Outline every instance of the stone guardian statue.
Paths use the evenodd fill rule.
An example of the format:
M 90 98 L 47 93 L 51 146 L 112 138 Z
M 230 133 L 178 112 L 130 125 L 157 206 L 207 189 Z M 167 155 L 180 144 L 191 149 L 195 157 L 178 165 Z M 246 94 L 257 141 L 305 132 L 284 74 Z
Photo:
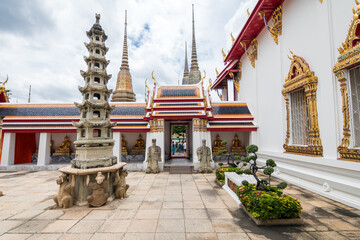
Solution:
M 87 186 L 91 188 L 93 190 L 92 195 L 88 196 L 87 199 L 89 206 L 98 207 L 102 206 L 102 205 L 106 204 L 109 194 L 105 192 L 105 188 L 108 186 L 109 182 L 110 173 L 108 173 L 107 180 L 105 180 L 105 176 L 100 172 L 97 172 L 97 174 L 96 179 L 95 177 L 96 182 L 90 182 L 90 175 L 87 175 L 87 179 L 86 180 Z
M 70 183 L 69 180 L 69 175 L 67 174 L 62 174 L 57 178 L 56 183 L 61 186 L 59 188 L 58 194 L 54 196 L 53 200 L 54 200 L 58 207 L 67 208 L 72 207 L 73 205 L 73 199 L 71 195 L 72 190 L 75 186 L 75 175 L 72 175 L 72 178 Z
M 200 162 L 200 166 L 198 170 L 199 173 L 210 173 L 214 170 L 212 170 L 211 161 L 211 150 L 210 148 L 206 146 L 206 141 L 204 138 L 202 141 L 202 146 L 198 147 L 197 150 L 197 155 Z
M 145 160 L 149 163 L 147 165 L 146 173 L 159 173 L 159 167 L 158 162 L 162 161 L 161 160 L 161 148 L 158 146 L 156 146 L 156 139 L 152 139 L 152 146 L 149 147 L 148 150 L 147 160 Z
M 126 176 L 128 176 L 128 171 L 126 170 L 119 170 L 121 171 L 117 171 L 115 175 L 115 179 L 113 184 L 115 187 L 115 197 L 120 199 L 122 198 L 126 198 L 128 197 L 126 193 L 129 187 L 129 184 L 126 184 Z

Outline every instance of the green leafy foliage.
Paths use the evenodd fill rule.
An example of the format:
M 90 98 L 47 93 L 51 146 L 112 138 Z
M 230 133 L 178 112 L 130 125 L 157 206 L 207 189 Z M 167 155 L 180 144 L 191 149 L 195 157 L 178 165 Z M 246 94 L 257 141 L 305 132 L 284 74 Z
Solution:
M 184 125 L 176 125 L 172 126 L 172 134 L 178 134 L 176 135 L 181 136 L 185 135 L 186 131 L 186 126 Z
M 263 172 L 265 175 L 271 175 L 274 171 L 275 170 L 271 167 L 266 167 Z
M 296 218 L 301 215 L 302 209 L 300 202 L 296 199 L 290 196 L 283 194 L 281 190 L 275 187 L 265 186 L 266 190 L 262 191 L 256 189 L 256 185 L 254 184 L 246 185 L 244 184 L 238 188 L 236 192 L 240 200 L 246 209 L 257 219 L 265 220 L 266 219 Z
M 249 145 L 246 149 L 247 152 L 250 153 L 256 153 L 258 151 L 258 147 L 255 145 Z
M 225 166 L 224 167 L 223 165 L 218 168 L 215 169 L 216 179 L 220 181 L 220 182 L 224 182 L 225 180 L 225 172 L 234 172 L 240 175 L 243 174 L 251 174 L 251 171 L 246 171 L 250 169 L 248 169 L 244 170 L 237 167 Z M 220 163 L 219 164 L 220 166 Z
M 282 182 L 278 184 L 277 187 L 279 189 L 285 189 L 288 185 L 286 182 Z
M 271 167 L 276 167 L 276 164 L 274 160 L 270 159 L 269 158 L 266 162 L 266 166 Z
M 249 182 L 247 180 L 243 180 L 242 183 L 242 185 L 247 186 L 249 185 Z
M 221 167 L 222 165 L 223 167 L 223 163 L 220 162 L 220 163 L 217 164 Z

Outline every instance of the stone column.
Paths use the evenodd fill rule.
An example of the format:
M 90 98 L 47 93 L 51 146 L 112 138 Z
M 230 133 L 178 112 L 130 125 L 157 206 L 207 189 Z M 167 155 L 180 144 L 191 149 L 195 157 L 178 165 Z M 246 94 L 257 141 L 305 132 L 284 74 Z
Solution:
M 121 135 L 121 133 L 119 132 L 113 132 L 113 138 L 115 141 L 113 151 L 114 156 L 118 157 L 117 158 L 117 162 L 121 162 L 122 160 L 121 154 L 122 152 Z
M 51 161 L 50 154 L 50 149 L 51 133 L 40 133 L 39 142 L 38 158 L 37 163 L 38 166 L 44 166 L 50 164 L 50 159 Z
M 1 160 L 1 166 L 7 166 L 12 165 L 14 164 L 15 150 L 15 143 L 16 133 L 4 133 L 4 137 L 3 144 Z

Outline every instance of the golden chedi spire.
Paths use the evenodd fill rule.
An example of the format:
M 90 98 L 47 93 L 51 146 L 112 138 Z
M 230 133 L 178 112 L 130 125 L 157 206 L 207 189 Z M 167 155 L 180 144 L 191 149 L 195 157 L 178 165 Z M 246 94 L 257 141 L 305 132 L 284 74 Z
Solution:
M 118 74 L 116 88 L 112 96 L 111 102 L 132 102 L 136 101 L 135 95 L 133 91 L 132 84 L 132 80 L 129 67 L 128 60 L 127 38 L 127 12 L 125 9 L 125 27 L 124 34 L 123 53 L 122 62 L 119 73 Z

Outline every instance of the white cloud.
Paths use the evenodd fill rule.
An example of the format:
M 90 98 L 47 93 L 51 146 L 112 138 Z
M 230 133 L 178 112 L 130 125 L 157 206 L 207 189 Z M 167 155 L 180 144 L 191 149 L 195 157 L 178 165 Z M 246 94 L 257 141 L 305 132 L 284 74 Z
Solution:
M 94 13 L 102 13 L 100 22 L 108 37 L 106 44 L 109 48 L 106 58 L 111 61 L 106 71 L 113 76 L 109 83 L 109 88 L 114 88 L 122 57 L 124 21 L 124 10 L 128 9 L 128 27 L 129 63 L 133 81 L 133 87 L 137 97 L 137 101 L 144 101 L 144 83 L 145 79 L 151 80 L 151 71 L 155 71 L 154 75 L 161 83 L 174 85 L 182 79 L 184 59 L 184 42 L 188 41 L 188 58 L 190 63 L 191 49 L 191 5 L 193 1 L 188 0 L 182 1 L 159 0 L 145 1 L 121 1 L 109 0 L 105 1 L 87 0 L 72 1 L 68 0 L 35 1 L 30 5 L 23 6 L 21 0 L 5 0 L 7 4 L 0 4 L 0 12 L 4 11 L 12 7 L 13 17 L 23 13 L 26 6 L 26 16 L 32 18 L 35 14 L 43 18 L 32 19 L 31 25 L 19 18 L 16 25 L 11 29 L 0 26 L 0 82 L 9 74 L 9 81 L 6 88 L 13 90 L 12 102 L 27 103 L 29 85 L 32 84 L 32 103 L 66 102 L 81 101 L 81 96 L 76 86 L 84 84 L 79 71 L 87 69 L 82 57 L 89 55 L 83 43 L 88 41 L 86 34 L 95 21 Z M 252 1 L 240 2 L 236 0 L 214 1 L 195 1 L 195 21 L 197 49 L 200 71 L 207 71 L 207 78 L 215 79 L 215 66 L 219 69 L 223 66 L 221 49 L 226 48 L 230 32 L 240 28 L 237 15 L 241 16 L 241 9 Z M 141 39 L 139 46 L 135 46 L 133 40 Z M 0 21 L 12 21 L 12 19 L 3 19 L 0 15 Z M 149 25 L 149 31 L 144 31 L 144 25 Z M 26 31 L 20 31 L 23 26 Z M 1 11 L 4 6 L 8 8 Z

